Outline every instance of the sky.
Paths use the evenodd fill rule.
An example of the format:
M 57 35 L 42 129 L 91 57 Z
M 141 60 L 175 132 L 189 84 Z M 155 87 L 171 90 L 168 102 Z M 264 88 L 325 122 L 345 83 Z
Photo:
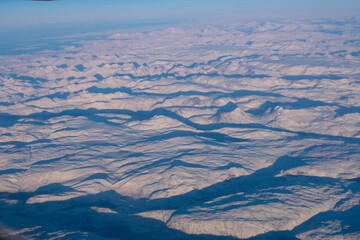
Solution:
M 4 29 L 46 24 L 56 24 L 78 22 L 87 22 L 137 20 L 162 19 L 193 19 L 237 15 L 252 18 L 259 18 L 266 17 L 271 18 L 297 16 L 310 16 L 333 15 L 354 16 L 359 13 L 360 7 L 360 1 L 356 0 L 256 0 L 68 0 L 46 1 L 14 0 L 0 0 L 0 30 Z
M 36 39 L 63 36 L 72 34 L 96 32 L 118 29 L 127 26 L 134 26 L 152 24 L 162 24 L 178 22 L 201 21 L 220 21 L 227 19 L 258 21 L 295 18 L 306 18 L 359 17 L 360 9 L 360 0 L 354 0 L 236 0 L 67 0 L 45 1 L 15 0 L 0 0 L 0 48 L 7 49 L 10 43 Z

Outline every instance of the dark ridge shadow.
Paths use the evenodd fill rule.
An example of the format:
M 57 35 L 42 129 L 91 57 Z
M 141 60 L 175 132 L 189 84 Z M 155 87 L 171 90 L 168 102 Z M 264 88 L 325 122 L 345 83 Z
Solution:
M 218 65 L 232 61 L 236 60 L 247 59 L 255 59 L 261 57 L 261 55 L 255 54 L 251 54 L 253 55 L 248 55 L 240 57 L 231 57 L 232 56 L 230 55 L 224 55 L 212 60 L 207 61 L 206 63 L 202 62 L 195 62 L 190 65 L 178 64 L 173 65 L 166 73 L 169 74 L 170 72 L 175 70 L 179 67 L 187 69 L 193 69 L 197 67 L 211 65 Z M 222 59 L 225 58 L 227 58 L 225 57 L 229 57 L 231 58 L 225 59 L 223 62 Z M 219 48 L 219 46 L 216 47 Z
M 203 96 L 208 96 L 217 95 L 217 98 L 232 97 L 244 97 L 253 95 L 260 96 L 268 96 L 281 97 L 283 95 L 269 92 L 256 91 L 248 90 L 237 90 L 233 92 L 225 93 L 227 92 L 217 91 L 202 92 L 200 91 L 181 91 L 173 93 L 166 93 L 168 94 L 160 93 L 154 93 L 142 91 L 143 92 L 135 92 L 130 89 L 126 87 L 114 88 L 100 88 L 94 86 L 85 90 L 91 93 L 99 93 L 108 94 L 120 92 L 135 96 L 163 97 L 172 98 L 182 96 L 190 96 L 194 95 Z
M 202 137 L 211 139 L 221 143 L 232 142 L 250 142 L 248 141 L 250 140 L 231 137 L 225 134 L 214 132 L 197 132 L 189 131 L 178 130 L 168 133 L 154 136 L 147 138 L 147 139 L 136 142 L 136 144 L 144 142 L 146 142 L 161 141 L 179 137 L 185 137 L 189 136 L 196 137 Z
M 120 150 L 122 151 L 112 152 L 108 152 L 103 155 L 102 156 L 106 158 L 118 158 L 123 159 L 139 157 L 146 156 L 146 154 L 140 152 L 136 152 L 124 151 Z
M 219 108 L 215 114 L 214 116 L 218 116 L 222 114 L 223 113 L 231 112 L 235 110 L 236 108 L 237 110 L 237 105 L 234 103 L 230 101 L 230 103 L 229 101 L 226 105 L 219 107 Z
M 19 169 L 9 168 L 11 169 L 1 170 L 0 171 L 0 175 L 10 174 L 21 173 L 27 171 L 27 169 Z
M 333 233 L 327 233 L 328 237 L 338 235 L 343 236 L 344 234 L 359 233 L 360 231 L 360 221 L 358 221 L 360 214 L 360 205 L 357 205 L 345 211 L 335 211 L 331 210 L 329 211 L 321 212 L 299 225 L 295 227 L 292 231 L 294 235 L 314 229 L 318 228 L 323 227 L 325 221 L 326 222 L 333 221 L 333 222 L 340 221 L 341 223 L 341 231 Z
M 67 127 L 65 128 L 59 129 L 54 131 L 54 133 L 58 132 L 67 131 L 77 131 L 78 129 L 79 128 Z
M 93 75 L 96 79 L 100 81 L 106 79 L 100 74 L 97 74 Z
M 275 102 L 267 101 L 261 105 L 257 108 L 247 110 L 246 112 L 251 114 L 255 116 L 260 116 L 265 114 L 266 113 L 273 113 L 275 108 L 279 106 L 284 108 L 287 109 L 301 109 L 314 108 L 320 106 L 335 106 L 339 108 L 335 110 L 336 114 L 336 117 L 340 117 L 346 114 L 353 113 L 359 113 L 360 111 L 360 107 L 346 107 L 336 104 L 332 103 L 328 103 L 320 101 L 314 101 L 309 99 L 303 98 L 299 98 L 294 102 Z
M 135 68 L 139 68 L 141 66 L 136 62 L 129 62 L 133 64 Z
M 321 29 L 317 31 L 324 33 L 333 34 L 341 36 L 343 35 L 344 31 L 339 29 Z
M 334 80 L 338 80 L 342 79 L 342 77 L 335 75 L 330 74 L 328 75 L 287 75 L 280 77 L 283 79 L 292 81 L 301 80 L 321 80 L 325 79 Z
M 350 55 L 355 57 L 359 57 L 360 55 L 360 51 L 356 52 L 352 52 Z
M 205 65 L 211 65 L 211 64 L 216 62 L 221 61 L 221 59 L 232 56 L 230 55 L 224 55 L 222 56 L 221 56 L 213 60 L 209 60 Z
M 43 165 L 55 163 L 59 161 L 71 159 L 69 158 L 73 157 L 77 155 L 74 153 L 72 154 L 67 154 L 63 156 L 55 158 L 51 158 L 46 160 L 41 160 L 33 163 L 30 165 Z
M 18 192 L 12 193 L 0 192 L 0 198 L 12 199 L 13 200 L 18 200 L 21 201 L 15 205 L 19 206 L 23 206 L 28 199 L 37 195 L 48 194 L 60 194 L 68 192 L 74 192 L 74 189 L 68 186 L 65 186 L 59 183 L 53 183 L 38 188 L 35 192 Z
M 299 98 L 294 102 L 275 102 L 267 101 L 264 103 L 258 108 L 247 110 L 246 112 L 256 116 L 262 115 L 266 112 L 269 111 L 269 113 L 273 113 L 274 109 L 279 106 L 284 108 L 287 109 L 299 109 L 314 108 L 320 106 L 337 106 L 337 105 L 320 101 L 314 101 L 309 99 L 303 98 Z
M 12 215 L 12 218 L 17 217 L 18 221 L 14 222 L 10 225 L 7 218 L 0 218 L 4 223 L 11 226 L 14 229 L 31 228 L 39 225 L 38 220 L 42 222 L 44 228 L 39 229 L 42 233 L 38 235 L 37 239 L 49 239 L 46 233 L 47 227 L 45 224 L 49 224 L 50 228 L 60 231 L 65 230 L 69 232 L 76 231 L 85 231 L 103 237 L 119 239 L 128 239 L 141 240 L 146 239 L 153 240 L 157 239 L 220 240 L 235 240 L 238 238 L 230 237 L 201 234 L 197 235 L 193 234 L 187 234 L 178 230 L 169 228 L 161 221 L 143 217 L 132 214 L 131 206 L 127 204 L 123 197 L 112 191 L 79 197 L 64 201 L 58 201 L 30 204 L 25 204 L 14 206 L 0 206 L 3 213 Z M 107 213 L 95 211 L 90 207 L 104 207 L 112 209 L 113 213 Z M 19 196 L 34 196 L 34 193 L 18 193 Z M 21 219 L 27 220 L 20 223 Z
M 14 105 L 14 103 L 8 102 L 0 102 L 0 106 L 9 106 Z
M 245 167 L 241 164 L 234 162 L 230 162 L 226 165 L 214 168 L 212 169 L 216 171 L 219 170 L 225 170 L 233 168 L 240 168 L 245 169 L 250 171 L 251 170 Z
M 346 56 L 347 51 L 345 50 L 340 50 L 338 51 L 330 52 L 330 55 L 339 56 L 343 57 Z
M 86 68 L 81 64 L 80 64 L 73 66 L 77 69 L 76 70 L 83 72 Z
M 119 92 L 131 94 L 132 95 L 133 93 L 131 89 L 126 87 L 114 88 L 99 88 L 95 86 L 85 89 L 90 93 L 99 93 L 110 94 Z
M 68 65 L 66 64 L 63 64 L 55 66 L 58 68 L 64 68 L 62 69 L 68 68 Z
M 105 173 L 96 173 L 94 174 L 93 174 L 81 181 L 82 182 L 93 180 L 97 179 L 101 179 L 105 180 L 109 179 L 109 174 Z
M 45 143 L 49 143 L 52 141 L 48 139 L 39 139 L 37 140 L 32 141 L 28 142 L 15 141 L 1 142 L 0 141 L 0 146 L 9 145 L 15 145 L 14 148 L 22 148 L 28 146 L 26 145 L 40 144 Z
M 25 83 L 30 83 L 35 89 L 40 88 L 42 83 L 48 82 L 48 80 L 46 79 L 40 78 L 36 78 L 28 76 L 21 76 L 14 74 L 9 74 L 9 76 L 13 78 L 21 81 Z
M 273 131 L 297 134 L 299 137 L 320 139 L 337 140 L 354 143 L 360 143 L 360 138 L 347 137 L 298 131 L 294 131 L 273 127 L 268 127 L 268 126 L 256 123 L 239 124 L 231 123 L 224 123 L 202 124 L 195 123 L 190 120 L 164 108 L 158 108 L 148 111 L 136 111 L 120 109 L 100 109 L 90 108 L 88 109 L 76 109 L 66 110 L 57 113 L 53 113 L 45 111 L 37 113 L 33 113 L 28 115 L 13 115 L 6 113 L 0 113 L 0 121 L 3 127 L 7 127 L 12 126 L 17 123 L 21 119 L 35 119 L 41 121 L 45 121 L 52 118 L 66 115 L 76 117 L 83 116 L 93 121 L 120 127 L 124 127 L 123 124 L 108 121 L 106 117 L 99 116 L 100 113 L 123 114 L 131 116 L 130 121 L 148 120 L 155 116 L 165 116 L 179 121 L 198 130 L 207 131 L 215 130 L 225 128 L 241 128 L 264 129 Z M 12 142 L 15 144 L 28 144 L 30 143 Z M 11 142 L 5 142 L 0 144 L 1 145 L 9 144 Z M 46 141 L 45 139 L 37 141 Z
M 37 194 L 48 194 L 59 193 L 72 192 L 75 190 L 71 187 L 62 185 L 61 183 L 52 183 L 38 188 L 35 192 Z
M 0 192 L 0 198 L 14 200 L 18 200 L 21 202 L 16 204 L 19 205 L 19 206 L 24 204 L 26 200 L 30 198 L 31 197 L 36 196 L 37 194 L 33 192 L 17 192 L 13 193 L 5 192 Z M 3 213 L 6 211 L 0 211 Z M 2 207 L 1 205 L 0 207 Z
M 253 237 L 247 238 L 247 240 L 301 240 L 295 236 L 291 231 L 271 231 L 266 233 L 258 235 Z
M 350 107 L 342 107 L 336 110 L 336 112 L 338 116 L 342 116 L 346 114 L 356 113 L 360 113 L 360 107 L 354 106 Z
M 178 74 L 174 73 L 169 73 L 169 71 L 166 73 L 151 75 L 144 75 L 136 76 L 132 74 L 116 74 L 112 76 L 115 77 L 121 77 L 125 76 L 130 78 L 133 79 L 139 79 L 154 80 L 158 80 L 162 78 L 172 78 L 178 80 L 185 80 L 194 77 L 199 77 L 203 76 L 212 77 L 220 77 L 237 79 L 244 78 L 266 78 L 270 77 L 269 75 L 261 74 L 258 75 L 254 74 L 230 74 L 226 75 L 217 73 L 193 73 L 183 76 L 179 76 Z
M 68 92 L 59 92 L 55 93 L 43 96 L 40 96 L 33 98 L 28 99 L 23 102 L 29 102 L 38 100 L 44 98 L 50 98 L 48 99 L 54 100 L 56 98 L 61 99 L 65 99 L 71 94 Z

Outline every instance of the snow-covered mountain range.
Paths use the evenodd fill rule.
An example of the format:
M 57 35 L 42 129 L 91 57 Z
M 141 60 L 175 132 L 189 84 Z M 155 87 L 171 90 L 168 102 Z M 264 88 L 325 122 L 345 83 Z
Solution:
M 144 31 L 123 31 L 95 37 L 77 36 L 56 39 L 59 43 L 72 38 L 72 43 L 56 49 L 44 49 L 27 53 L 0 56 L 0 219 L 2 230 L 10 236 L 27 239 L 299 239 L 360 239 L 360 193 L 360 22 L 357 18 L 336 22 L 324 21 L 252 22 L 217 25 L 184 25 Z M 26 49 L 38 49 L 38 45 L 28 45 Z

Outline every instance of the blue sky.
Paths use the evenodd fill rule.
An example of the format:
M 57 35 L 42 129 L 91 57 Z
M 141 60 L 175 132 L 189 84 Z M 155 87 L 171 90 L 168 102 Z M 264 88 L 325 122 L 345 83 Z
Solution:
M 21 0 L 0 0 L 0 29 L 12 28 L 49 23 L 94 22 L 106 21 L 133 20 L 164 19 L 179 19 L 210 18 L 236 15 L 251 18 L 269 18 L 299 16 L 312 16 L 330 15 L 354 16 L 360 12 L 360 0 L 255 0 L 149 0 L 60 0 L 48 2 Z

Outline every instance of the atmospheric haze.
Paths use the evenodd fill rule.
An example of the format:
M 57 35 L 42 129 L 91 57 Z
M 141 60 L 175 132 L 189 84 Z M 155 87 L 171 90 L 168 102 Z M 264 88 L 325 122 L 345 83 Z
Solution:
M 360 239 L 360 30 L 359 3 L 355 1 L 243 1 L 105 1 L 27 1 L 0 1 L 0 238 L 19 239 L 139 239 L 211 239 L 215 240 L 260 239 Z

